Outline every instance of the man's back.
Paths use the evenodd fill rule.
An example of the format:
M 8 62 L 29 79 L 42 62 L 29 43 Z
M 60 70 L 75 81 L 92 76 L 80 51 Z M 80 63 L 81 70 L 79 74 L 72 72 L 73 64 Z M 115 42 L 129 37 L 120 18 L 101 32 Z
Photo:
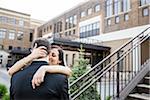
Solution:
M 32 89 L 31 81 L 34 74 L 38 69 L 41 65 L 47 65 L 47 63 L 43 61 L 34 61 L 31 65 L 22 71 L 19 72 L 14 75 L 11 80 L 11 85 L 10 92 L 12 100 L 14 99 L 17 100 L 68 100 L 69 96 L 68 95 L 68 84 L 67 77 L 65 75 L 59 74 L 46 74 L 44 81 L 39 87 L 36 87 L 36 89 Z

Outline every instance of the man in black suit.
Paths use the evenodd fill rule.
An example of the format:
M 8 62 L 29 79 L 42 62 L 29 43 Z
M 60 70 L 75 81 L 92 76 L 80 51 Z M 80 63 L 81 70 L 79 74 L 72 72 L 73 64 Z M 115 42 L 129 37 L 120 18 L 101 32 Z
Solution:
M 10 96 L 11 100 L 69 100 L 68 89 L 68 81 L 66 76 L 62 74 L 51 74 L 47 73 L 45 77 L 44 82 L 38 87 L 34 89 L 32 88 L 32 84 L 31 82 L 34 74 L 40 67 L 40 66 L 44 65 L 48 65 L 46 58 L 45 56 L 44 58 L 40 58 L 36 61 L 34 61 L 23 70 L 20 71 L 14 74 L 11 79 Z M 47 53 L 49 50 L 49 42 L 45 39 L 38 39 L 34 41 L 34 44 L 37 44 L 37 48 L 41 46 L 47 47 L 46 48 Z M 33 46 L 34 48 L 34 45 Z

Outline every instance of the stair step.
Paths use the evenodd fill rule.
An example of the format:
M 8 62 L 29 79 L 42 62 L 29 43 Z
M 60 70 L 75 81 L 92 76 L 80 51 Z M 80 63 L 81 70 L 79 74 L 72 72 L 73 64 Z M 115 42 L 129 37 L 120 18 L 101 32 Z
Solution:
M 150 81 L 150 77 L 145 77 L 145 79 L 149 79 Z
M 133 97 L 134 98 L 146 100 L 150 100 L 150 96 L 149 95 L 147 96 L 140 94 L 136 93 L 134 94 L 129 94 L 129 97 Z
M 150 89 L 150 85 L 144 84 L 138 84 L 137 87 L 147 88 Z

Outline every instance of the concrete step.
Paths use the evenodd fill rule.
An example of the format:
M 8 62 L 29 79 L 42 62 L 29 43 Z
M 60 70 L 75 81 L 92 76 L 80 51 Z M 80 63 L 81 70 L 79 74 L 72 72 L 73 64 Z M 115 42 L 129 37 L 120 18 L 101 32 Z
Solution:
M 150 77 L 146 77 L 144 78 L 150 80 Z
M 145 88 L 150 89 L 150 85 L 144 84 L 138 84 L 137 87 Z
M 150 86 L 150 76 L 146 76 L 145 78 L 144 76 L 144 82 L 145 84 L 149 84 Z
M 150 85 L 148 84 L 138 84 L 136 88 L 135 94 L 136 92 L 141 94 L 142 93 L 150 94 Z
M 134 98 L 138 100 L 150 100 L 150 95 L 148 94 L 140 94 L 137 93 L 133 94 L 129 94 L 129 96 L 130 98 Z M 131 99 L 131 100 L 132 100 L 133 99 Z

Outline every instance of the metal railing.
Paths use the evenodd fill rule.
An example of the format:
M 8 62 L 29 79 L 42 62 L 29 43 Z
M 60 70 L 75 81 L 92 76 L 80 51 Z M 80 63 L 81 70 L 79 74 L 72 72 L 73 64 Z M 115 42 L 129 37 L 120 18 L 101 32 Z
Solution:
M 97 91 L 101 99 L 102 100 L 106 100 L 106 98 L 111 97 L 112 99 L 117 98 L 119 98 L 119 94 L 126 86 L 135 76 L 139 71 L 143 68 L 141 60 L 141 52 L 143 52 L 142 48 L 141 47 L 143 42 L 145 42 L 150 36 L 150 27 L 149 27 L 141 33 L 127 42 L 127 43 L 122 46 L 114 52 L 108 56 L 92 68 L 76 80 L 70 84 L 70 88 L 73 88 L 78 87 L 76 90 L 71 93 L 70 92 L 70 96 L 71 100 L 78 100 L 78 97 L 92 86 L 96 83 L 97 89 Z M 149 58 L 149 55 L 148 58 L 145 59 L 145 63 Z M 94 92 L 93 95 L 95 94 Z

